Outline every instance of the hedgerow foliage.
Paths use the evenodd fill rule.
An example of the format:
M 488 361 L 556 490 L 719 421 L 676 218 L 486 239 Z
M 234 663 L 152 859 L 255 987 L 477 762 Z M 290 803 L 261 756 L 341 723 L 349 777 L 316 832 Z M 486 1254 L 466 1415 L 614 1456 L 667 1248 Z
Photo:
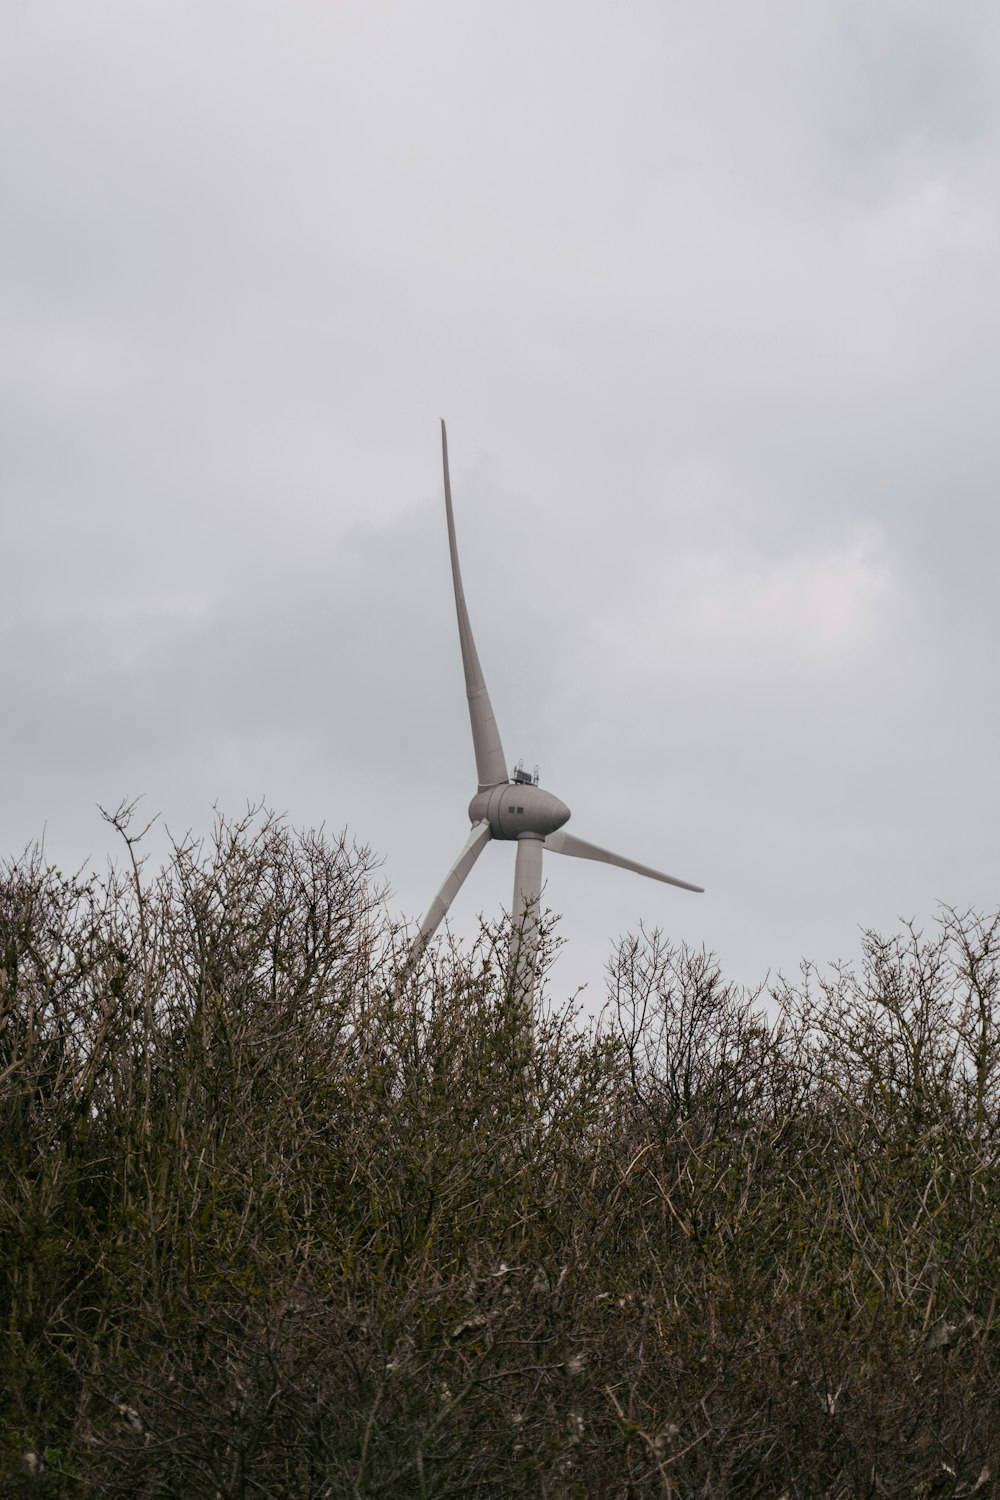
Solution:
M 33 855 L 6 869 L 0 885 L 0 1478 L 4 1495 L 171 1497 L 723 1497 L 984 1496 L 992 1492 L 1000 1444 L 998 1108 L 1000 919 L 946 914 L 934 936 L 867 937 L 862 966 L 777 987 L 770 1009 L 725 983 L 711 959 L 642 932 L 619 943 L 608 968 L 609 1006 L 596 1024 L 544 998 L 533 1026 L 505 987 L 503 928 L 486 929 L 473 949 L 446 949 L 407 974 L 368 852 L 253 815 L 176 849 L 164 870 L 147 873 L 124 811 L 116 816 L 131 859 L 109 876 L 67 879 Z

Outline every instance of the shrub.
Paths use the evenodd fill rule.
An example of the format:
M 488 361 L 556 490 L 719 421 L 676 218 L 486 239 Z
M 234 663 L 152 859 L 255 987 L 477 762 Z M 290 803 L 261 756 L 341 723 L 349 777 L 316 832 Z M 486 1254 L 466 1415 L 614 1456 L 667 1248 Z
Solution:
M 44 1496 L 339 1497 L 987 1495 L 998 1463 L 997 967 L 1000 920 L 946 912 L 934 937 L 867 938 L 862 966 L 778 987 L 769 1006 L 725 983 L 712 959 L 643 932 L 619 942 L 609 965 L 609 1007 L 593 1022 L 541 990 L 533 1024 L 509 997 L 503 924 L 484 928 L 477 944 L 429 952 L 411 973 L 367 851 L 254 814 L 175 847 L 165 868 L 149 876 L 126 808 L 113 815 L 129 855 L 123 872 L 67 879 L 30 854 L 0 880 L 0 1298 L 0 1468 L 6 1493 Z

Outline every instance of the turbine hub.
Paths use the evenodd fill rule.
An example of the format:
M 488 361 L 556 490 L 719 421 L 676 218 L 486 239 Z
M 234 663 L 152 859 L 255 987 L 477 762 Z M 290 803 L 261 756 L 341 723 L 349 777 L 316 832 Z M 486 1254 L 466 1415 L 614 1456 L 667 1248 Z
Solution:
M 533 834 L 543 838 L 554 832 L 568 821 L 571 810 L 556 796 L 527 779 L 498 785 L 477 794 L 469 804 L 469 814 L 472 824 L 488 820 L 492 837 L 499 840 L 515 840 L 525 834 Z

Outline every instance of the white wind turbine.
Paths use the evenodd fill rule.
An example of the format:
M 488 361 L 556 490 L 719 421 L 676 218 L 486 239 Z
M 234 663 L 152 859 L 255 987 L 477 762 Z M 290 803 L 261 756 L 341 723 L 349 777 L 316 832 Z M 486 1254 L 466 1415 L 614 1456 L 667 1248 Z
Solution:
M 513 943 L 517 948 L 518 971 L 526 988 L 532 983 L 537 945 L 543 850 L 610 864 L 688 891 L 701 893 L 703 888 L 618 855 L 562 831 L 571 811 L 560 799 L 537 785 L 537 770 L 532 777 L 518 766 L 510 777 L 470 625 L 460 573 L 451 494 L 446 428 L 441 422 L 446 513 L 458 624 L 478 778 L 478 791 L 468 806 L 472 828 L 464 847 L 424 917 L 410 953 L 413 962 L 439 926 L 486 844 L 492 839 L 517 843 L 512 910 Z

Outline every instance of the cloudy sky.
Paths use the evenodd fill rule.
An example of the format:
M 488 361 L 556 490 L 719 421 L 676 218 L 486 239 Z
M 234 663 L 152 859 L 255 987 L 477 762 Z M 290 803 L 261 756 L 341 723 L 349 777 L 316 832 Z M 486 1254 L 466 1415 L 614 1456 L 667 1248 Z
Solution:
M 418 917 L 463 843 L 475 780 L 448 569 L 437 422 L 446 416 L 469 610 L 505 744 L 574 809 L 573 832 L 708 887 L 700 898 L 579 860 L 548 860 L 546 900 L 564 915 L 557 985 L 598 993 L 612 938 L 643 921 L 713 950 L 737 980 L 856 954 L 860 927 L 932 920 L 938 904 L 997 904 L 1000 375 L 1000 9 L 984 0 L 626 0 L 424 0 L 7 0 L 0 23 L 0 466 L 0 700 L 3 706 L 2 849 L 10 855 L 41 834 L 59 862 L 103 861 L 109 844 L 96 807 L 139 794 L 176 834 L 261 798 L 299 824 L 344 827 L 380 852 L 396 911 Z M 510 902 L 512 849 L 491 846 L 452 911 L 459 934 Z

